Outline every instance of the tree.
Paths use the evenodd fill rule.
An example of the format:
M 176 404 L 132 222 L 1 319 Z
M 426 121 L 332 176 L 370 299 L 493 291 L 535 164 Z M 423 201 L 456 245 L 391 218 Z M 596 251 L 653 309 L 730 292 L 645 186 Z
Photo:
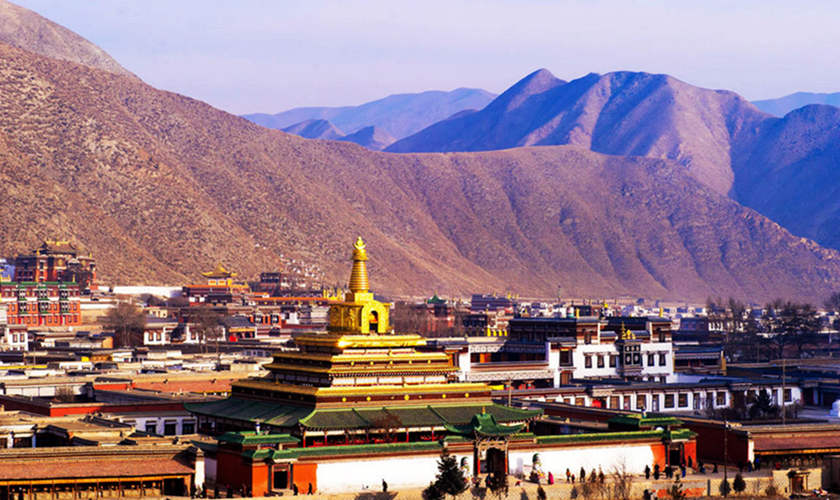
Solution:
M 746 484 L 744 479 L 740 473 L 737 473 L 733 481 L 732 486 L 733 491 L 737 494 L 742 493 L 746 488 Z
M 443 500 L 445 497 L 444 493 L 440 490 L 435 482 L 430 482 L 429 486 L 422 491 L 422 496 L 423 500 Z
M 686 494 L 683 489 L 680 479 L 680 475 L 677 475 L 676 479 L 668 491 L 670 497 L 674 500 L 683 500 L 686 498 Z
M 611 475 L 612 477 L 612 498 L 619 500 L 628 500 L 631 498 L 631 494 L 633 479 L 633 475 L 627 470 L 626 463 L 622 462 L 621 464 L 613 468 Z
M 114 332 L 116 337 L 117 343 L 121 347 L 129 347 L 142 345 L 143 341 L 142 338 L 146 323 L 145 315 L 142 310 L 133 304 L 126 302 L 118 302 L 113 308 L 109 310 L 101 320 L 103 327 Z
M 720 494 L 725 497 L 731 492 L 731 487 L 728 480 L 727 479 L 723 479 L 720 484 L 719 489 Z
M 221 320 L 221 315 L 210 306 L 206 304 L 190 307 L 188 311 L 190 328 L 196 336 L 201 344 L 206 353 L 208 341 L 215 341 L 218 349 L 218 343 L 222 334 L 222 330 L 220 326 Z
M 455 497 L 465 491 L 468 487 L 468 483 L 461 469 L 458 465 L 456 457 L 449 454 L 448 450 L 444 447 L 442 450 L 438 463 L 438 474 L 434 483 L 435 488 L 443 495 L 449 495 Z
M 751 419 L 775 417 L 779 414 L 779 407 L 773 403 L 772 398 L 767 390 L 762 389 L 749 407 L 749 415 Z

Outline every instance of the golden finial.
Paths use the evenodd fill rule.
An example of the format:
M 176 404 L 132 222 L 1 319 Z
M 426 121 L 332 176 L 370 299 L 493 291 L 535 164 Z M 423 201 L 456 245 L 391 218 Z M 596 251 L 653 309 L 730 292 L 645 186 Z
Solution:
M 353 259 L 353 265 L 349 283 L 350 290 L 355 293 L 367 293 L 369 288 L 369 280 L 366 265 L 367 256 L 364 242 L 361 237 L 358 237 L 354 245 Z

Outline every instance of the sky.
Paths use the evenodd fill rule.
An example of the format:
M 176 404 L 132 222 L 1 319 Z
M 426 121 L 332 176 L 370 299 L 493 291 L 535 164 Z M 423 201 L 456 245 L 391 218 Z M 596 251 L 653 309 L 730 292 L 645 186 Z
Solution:
M 547 68 L 558 77 L 569 80 L 593 72 L 628 70 L 670 74 L 696 86 L 731 89 L 752 100 L 782 96 L 797 91 L 840 92 L 840 30 L 836 29 L 840 5 L 834 1 L 720 0 L 690 1 L 578 0 L 424 0 L 420 1 L 328 0 L 13 0 L 91 40 L 150 85 L 199 99 L 232 113 L 277 112 L 298 106 L 358 104 L 396 93 L 475 87 L 499 93 L 535 69 Z

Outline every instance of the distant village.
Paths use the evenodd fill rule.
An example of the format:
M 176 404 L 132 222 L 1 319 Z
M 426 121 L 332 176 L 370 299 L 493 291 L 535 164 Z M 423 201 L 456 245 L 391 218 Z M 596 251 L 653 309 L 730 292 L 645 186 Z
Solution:
M 760 305 L 719 297 L 697 305 L 634 298 L 529 300 L 478 290 L 470 298 L 444 297 L 391 301 L 369 290 L 368 250 L 361 238 L 347 251 L 349 280 L 344 288 L 326 287 L 318 272 L 270 269 L 249 281 L 221 263 L 180 287 L 105 287 L 98 282 L 96 259 L 68 241 L 47 241 L 30 252 L 3 260 L 0 293 L 0 500 L 148 496 L 220 497 L 406 491 L 428 500 L 456 494 L 440 471 L 449 463 L 473 496 L 520 490 L 544 498 L 639 498 L 726 495 L 731 492 L 786 496 L 840 488 L 840 294 L 814 306 L 781 301 Z

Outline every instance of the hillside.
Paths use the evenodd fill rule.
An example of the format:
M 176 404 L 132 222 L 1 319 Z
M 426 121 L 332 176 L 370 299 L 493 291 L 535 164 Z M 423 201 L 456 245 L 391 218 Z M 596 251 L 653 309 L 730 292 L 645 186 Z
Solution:
M 292 134 L 305 138 L 312 139 L 325 139 L 327 140 L 338 139 L 344 136 L 343 132 L 335 127 L 332 123 L 327 120 L 319 119 L 312 119 L 300 122 L 283 129 L 283 131 Z
M 134 76 L 121 66 L 103 50 L 77 34 L 29 10 L 4 0 L 0 0 L 0 42 L 15 46 L 34 53 L 57 59 L 69 61 L 127 76 Z
M 452 91 L 428 91 L 420 93 L 393 95 L 357 106 L 331 107 L 302 107 L 275 114 L 256 113 L 243 116 L 264 127 L 282 129 L 299 122 L 312 119 L 323 119 L 328 120 L 341 130 L 354 131 L 373 125 L 389 136 L 400 138 L 410 135 L 436 122 L 467 109 L 481 109 L 496 96 L 481 89 L 460 88 Z
M 834 93 L 820 93 L 798 92 L 780 98 L 752 101 L 755 106 L 766 113 L 779 117 L 782 117 L 794 110 L 812 104 L 822 104 L 840 107 L 840 92 Z
M 603 75 L 591 74 L 568 83 L 555 78 L 547 70 L 540 70 L 518 82 L 481 111 L 450 118 L 391 145 L 385 150 L 393 152 L 456 151 L 481 151 L 533 145 L 569 144 L 612 155 L 634 155 L 670 159 L 682 165 L 691 176 L 720 193 L 727 195 L 780 223 L 796 235 L 813 239 L 823 245 L 840 248 L 836 224 L 840 219 L 840 209 L 835 201 L 840 190 L 840 149 L 837 144 L 840 115 L 837 108 L 826 106 L 810 106 L 798 109 L 779 119 L 764 113 L 733 92 L 698 88 L 665 75 L 622 72 Z
M 744 130 L 766 117 L 745 100 L 731 92 L 696 88 L 669 76 L 644 73 L 618 72 L 604 75 L 590 74 L 570 82 L 557 79 L 549 71 L 542 69 L 528 75 L 479 112 L 441 122 L 391 145 L 387 152 L 477 151 L 540 145 L 575 145 L 611 155 L 635 155 L 669 159 L 684 165 L 692 176 L 721 193 L 728 193 L 733 183 L 729 144 Z
M 759 300 L 780 296 L 819 300 L 840 287 L 840 254 L 794 237 L 767 219 L 710 190 L 687 176 L 680 165 L 662 160 L 606 156 L 573 147 L 549 147 L 482 153 L 396 155 L 373 152 L 346 142 L 311 141 L 261 127 L 188 98 L 148 87 L 139 80 L 39 56 L 0 44 L 0 222 L 0 229 L 8 236 L 0 244 L 3 255 L 30 249 L 44 237 L 69 237 L 94 253 L 105 282 L 182 283 L 221 260 L 247 277 L 292 257 L 322 264 L 336 284 L 346 281 L 350 242 L 360 234 L 368 240 L 373 287 L 388 294 L 445 294 L 509 290 L 527 295 L 563 294 L 597 296 L 618 295 L 702 299 L 711 294 L 732 295 Z
M 396 140 L 392 136 L 374 126 L 365 127 L 353 133 L 338 139 L 343 141 L 352 142 L 374 151 L 381 151 Z

